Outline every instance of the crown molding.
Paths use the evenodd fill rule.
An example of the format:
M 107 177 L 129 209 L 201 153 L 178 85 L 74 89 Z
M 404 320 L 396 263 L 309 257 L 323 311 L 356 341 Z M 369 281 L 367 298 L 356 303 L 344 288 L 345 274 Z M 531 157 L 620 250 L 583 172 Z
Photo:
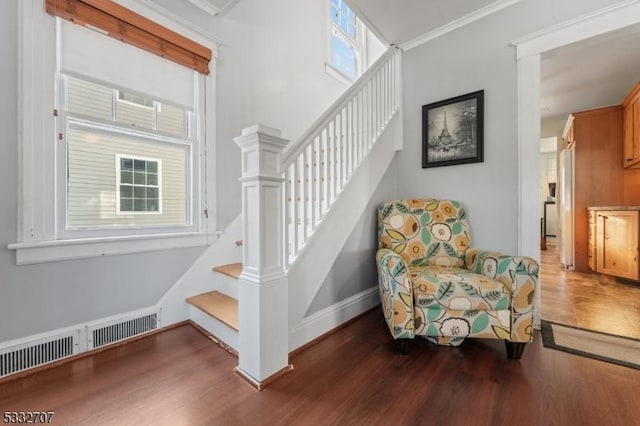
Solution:
M 474 11 L 462 17 L 456 19 L 448 23 L 429 32 L 400 45 L 401 48 L 406 51 L 412 49 L 462 27 L 499 11 L 521 1 L 522 0 L 497 0 L 484 7 Z
M 511 41 L 509 45 L 517 47 L 517 59 L 538 54 L 546 51 L 618 29 L 640 22 L 640 0 L 627 0 L 551 26 Z

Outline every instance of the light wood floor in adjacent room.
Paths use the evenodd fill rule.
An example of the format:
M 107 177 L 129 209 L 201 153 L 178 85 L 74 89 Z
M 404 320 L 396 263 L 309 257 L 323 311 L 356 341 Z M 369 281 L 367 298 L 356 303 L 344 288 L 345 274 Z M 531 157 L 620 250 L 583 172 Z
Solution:
M 238 361 L 189 325 L 179 327 L 39 373 L 0 385 L 0 411 L 55 411 L 53 424 L 62 425 L 313 425 L 492 425 L 606 425 L 610 426 L 638 424 L 640 371 L 550 349 L 544 348 L 537 332 L 533 343 L 528 345 L 520 361 L 506 359 L 503 341 L 470 339 L 458 348 L 436 347 L 421 339 L 415 341 L 408 356 L 396 353 L 381 311 L 377 308 L 291 359 L 295 369 L 259 393 L 233 372 Z
M 564 270 L 560 262 L 559 255 L 554 239 L 549 239 L 548 244 L 548 250 L 541 251 L 541 264 L 540 281 L 542 305 L 542 318 L 550 321 L 613 334 L 640 339 L 640 285 L 618 283 L 613 278 L 598 274 L 588 274 Z

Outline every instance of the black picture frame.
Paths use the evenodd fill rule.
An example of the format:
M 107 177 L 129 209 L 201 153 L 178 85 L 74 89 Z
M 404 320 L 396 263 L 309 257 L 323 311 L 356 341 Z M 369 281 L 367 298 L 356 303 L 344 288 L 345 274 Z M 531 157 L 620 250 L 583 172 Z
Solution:
M 422 168 L 427 168 L 480 162 L 484 162 L 484 89 L 463 95 L 422 106 Z

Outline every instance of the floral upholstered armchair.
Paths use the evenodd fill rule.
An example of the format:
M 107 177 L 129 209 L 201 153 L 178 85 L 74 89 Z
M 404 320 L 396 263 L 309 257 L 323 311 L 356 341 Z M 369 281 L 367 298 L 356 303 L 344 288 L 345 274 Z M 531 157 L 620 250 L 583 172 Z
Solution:
M 521 358 L 525 344 L 532 341 L 533 303 L 538 276 L 538 263 L 529 257 L 508 256 L 493 252 L 471 248 L 471 239 L 465 210 L 458 201 L 433 199 L 407 199 L 385 202 L 378 207 L 378 243 L 377 261 L 380 295 L 385 318 L 393 338 L 399 340 L 402 353 L 407 354 L 409 340 L 420 335 L 437 344 L 453 346 L 460 345 L 467 337 L 505 339 L 508 358 Z

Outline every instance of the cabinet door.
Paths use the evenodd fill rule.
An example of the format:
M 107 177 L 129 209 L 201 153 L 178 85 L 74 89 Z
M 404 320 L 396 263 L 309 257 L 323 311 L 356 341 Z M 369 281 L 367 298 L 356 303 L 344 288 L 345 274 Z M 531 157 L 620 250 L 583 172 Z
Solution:
M 588 248 L 587 252 L 588 258 L 588 265 L 591 270 L 595 272 L 597 270 L 596 263 L 596 211 L 588 211 Z
M 639 96 L 632 105 L 633 118 L 632 133 L 633 152 L 634 162 L 640 161 L 640 98 Z
M 634 130 L 634 120 L 635 116 L 634 111 L 636 109 L 640 110 L 640 108 L 634 108 L 634 103 L 624 108 L 623 113 L 623 156 L 624 154 L 623 162 L 623 166 L 626 167 L 635 163 L 636 155 L 635 155 Z
M 596 257 L 597 271 L 605 274 L 637 280 L 639 276 L 638 263 L 638 211 L 602 211 L 597 213 L 596 235 L 597 239 L 597 253 Z

